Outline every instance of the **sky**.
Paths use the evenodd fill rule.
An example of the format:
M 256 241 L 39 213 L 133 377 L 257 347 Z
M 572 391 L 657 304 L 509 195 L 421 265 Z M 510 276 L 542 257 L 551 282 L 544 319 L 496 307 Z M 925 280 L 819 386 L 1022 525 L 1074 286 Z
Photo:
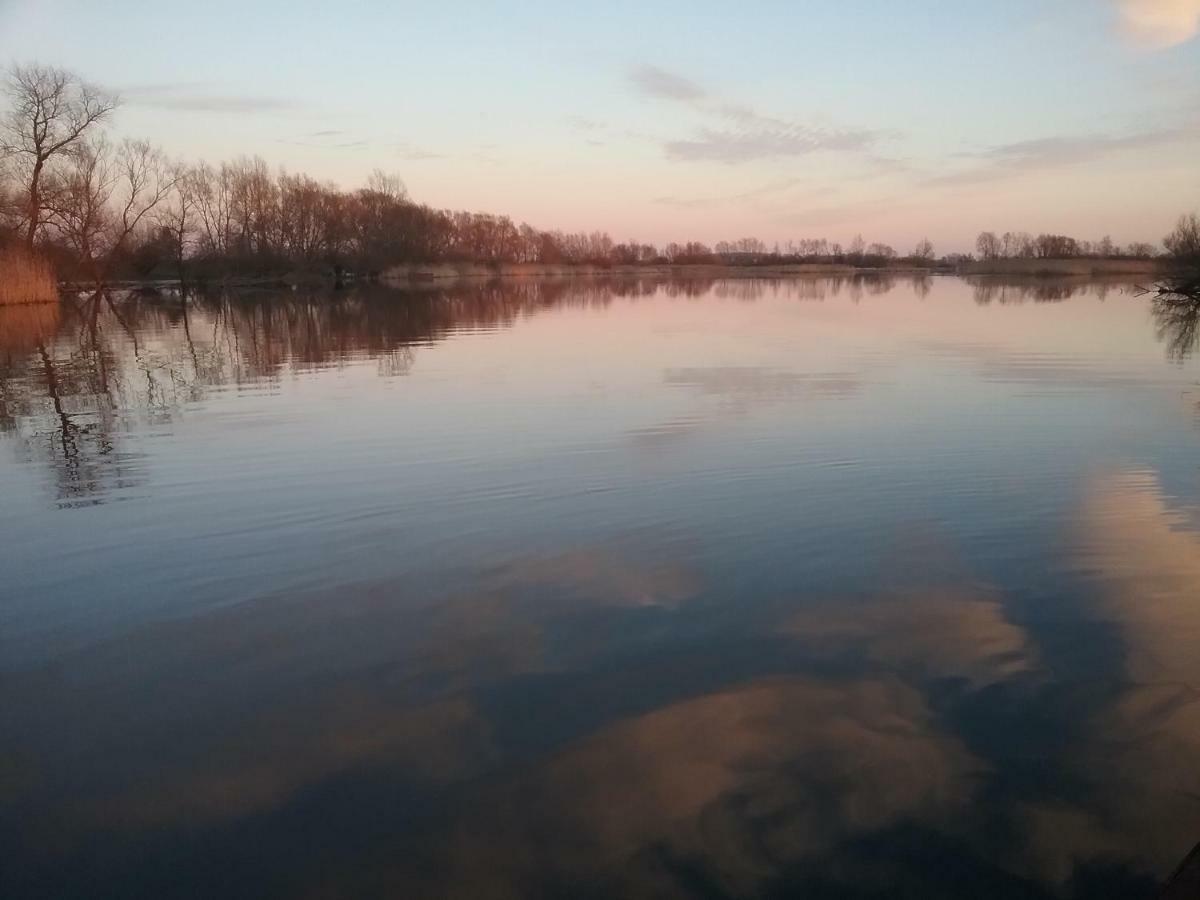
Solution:
M 150 139 L 178 158 L 217 161 L 248 154 L 352 189 L 377 168 L 400 175 L 415 200 L 439 207 L 504 213 L 543 228 L 609 231 L 615 239 L 640 241 L 827 238 L 847 243 L 856 233 L 906 252 L 924 236 L 941 252 L 969 250 L 979 230 L 1054 231 L 1088 239 L 1159 242 L 1180 214 L 1200 206 L 1200 0 L 860 0 L 842 3 L 777 0 L 571 3 L 523 2 L 273 2 L 97 0 L 0 0 L 0 65 L 29 61 L 62 66 L 122 95 L 116 134 Z

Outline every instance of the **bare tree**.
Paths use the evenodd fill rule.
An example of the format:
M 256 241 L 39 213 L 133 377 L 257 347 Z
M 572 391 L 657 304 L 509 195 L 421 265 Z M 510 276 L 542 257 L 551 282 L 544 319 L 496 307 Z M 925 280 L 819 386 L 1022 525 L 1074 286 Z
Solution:
M 1164 246 L 1174 260 L 1191 264 L 1200 264 L 1200 215 L 1193 213 L 1181 216 L 1172 232 L 1163 239 Z
M 915 260 L 927 263 L 932 261 L 934 257 L 934 248 L 932 242 L 927 238 L 923 238 L 915 247 L 911 256 Z
M 1003 249 L 1001 241 L 993 232 L 987 231 L 979 234 L 976 243 L 976 249 L 981 259 L 990 260 L 999 258 Z
M 395 202 L 407 201 L 408 197 L 408 192 L 403 180 L 399 175 L 387 173 L 377 167 L 368 178 L 367 190 L 387 198 Z
M 218 171 L 206 163 L 202 163 L 193 170 L 192 177 L 200 219 L 203 226 L 202 253 L 218 257 L 227 256 L 232 247 L 234 226 L 232 194 L 232 174 L 229 166 L 223 163 Z
M 117 105 L 117 98 L 87 83 L 69 71 L 51 67 L 32 65 L 11 67 L 3 88 L 12 106 L 0 123 L 0 154 L 8 158 L 15 171 L 22 192 L 21 215 L 26 244 L 31 250 L 42 225 L 48 201 L 46 188 L 50 166 L 78 152 L 90 131 L 107 118 Z
M 189 246 L 194 243 L 200 219 L 199 211 L 203 177 L 198 167 L 178 166 L 172 174 L 174 189 L 173 194 L 156 215 L 156 219 L 169 234 L 171 247 L 180 281 L 185 281 L 185 270 L 184 265 Z
M 72 155 L 72 164 L 57 184 L 48 221 L 71 247 L 97 283 L 103 282 L 115 257 L 125 249 L 130 239 L 168 198 L 176 182 L 177 171 L 160 152 L 144 141 L 125 140 L 115 151 L 106 140 L 81 144 Z
M 1035 239 L 1036 254 L 1038 258 L 1056 258 L 1060 259 L 1075 258 L 1080 255 L 1080 247 L 1078 241 L 1066 235 L 1042 234 Z

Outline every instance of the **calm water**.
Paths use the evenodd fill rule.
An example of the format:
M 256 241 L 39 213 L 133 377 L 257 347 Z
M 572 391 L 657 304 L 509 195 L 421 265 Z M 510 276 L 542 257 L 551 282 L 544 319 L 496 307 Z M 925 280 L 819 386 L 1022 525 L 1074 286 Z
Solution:
M 1200 364 L 1190 359 L 1196 316 L 1167 319 L 1121 286 L 943 280 L 536 283 L 431 291 L 102 299 L 0 311 L 0 887 L 3 897 L 1059 897 L 1146 896 L 1200 838 Z

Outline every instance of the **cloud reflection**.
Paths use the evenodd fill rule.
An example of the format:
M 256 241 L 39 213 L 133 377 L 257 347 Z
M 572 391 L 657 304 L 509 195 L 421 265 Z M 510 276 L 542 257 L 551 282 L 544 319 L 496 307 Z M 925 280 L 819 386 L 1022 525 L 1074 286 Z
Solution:
M 931 678 L 959 679 L 975 689 L 1013 678 L 1036 669 L 1035 653 L 1025 632 L 1007 620 L 999 600 L 980 591 L 956 589 L 934 589 L 862 603 L 843 603 L 831 609 L 809 610 L 791 619 L 786 628 L 813 653 L 842 655 L 854 651 L 867 660 L 890 671 L 907 673 L 923 680 Z
M 954 816 L 968 803 L 982 767 L 957 739 L 940 732 L 919 693 L 895 681 L 869 679 L 829 683 L 797 677 L 756 681 L 685 701 L 615 725 L 572 746 L 547 764 L 474 796 L 439 859 L 439 868 L 454 875 L 450 884 L 437 884 L 451 896 L 527 897 L 556 882 L 604 884 L 614 895 L 687 894 L 685 883 L 706 882 L 723 895 L 753 895 L 778 871 L 852 838 L 906 820 L 933 825 Z
M 1154 472 L 1132 469 L 1094 479 L 1087 494 L 1077 546 L 1078 563 L 1096 585 L 1097 612 L 1119 631 L 1125 654 L 1111 675 L 1121 681 L 1114 697 L 1091 717 L 1087 743 L 1079 748 L 1078 767 L 1101 786 L 1087 815 L 1074 813 L 1073 841 L 1064 842 L 1063 852 L 1094 854 L 1134 848 L 1164 873 L 1171 870 L 1200 836 L 1200 734 L 1200 543 L 1196 512 L 1173 507 Z

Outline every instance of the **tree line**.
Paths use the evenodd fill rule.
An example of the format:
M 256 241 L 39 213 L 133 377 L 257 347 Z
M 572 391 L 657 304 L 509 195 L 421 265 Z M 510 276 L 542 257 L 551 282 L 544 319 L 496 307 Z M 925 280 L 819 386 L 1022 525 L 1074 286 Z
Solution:
M 818 262 L 883 267 L 900 258 L 893 247 L 856 238 L 848 247 L 822 239 L 793 241 L 771 247 L 754 237 L 708 244 L 694 241 L 658 246 L 636 240 L 614 241 L 607 232 L 546 231 L 501 215 L 438 209 L 411 200 L 400 178 L 377 170 L 362 188 L 348 191 L 305 175 L 272 170 L 262 158 L 241 158 L 216 165 L 178 163 L 144 141 L 111 142 L 105 131 L 119 105 L 118 98 L 59 68 L 13 67 L 4 86 L 9 105 L 0 129 L 4 165 L 0 172 L 0 238 L 50 256 L 63 274 L 100 280 L 116 275 L 144 275 L 169 269 L 178 274 L 268 273 L 288 268 L 335 267 L 370 273 L 401 262 L 456 262 L 620 265 Z M 920 266 L 934 264 L 933 244 L 923 240 L 905 259 Z
M 305 175 L 272 170 L 262 158 L 241 158 L 216 165 L 175 162 L 145 141 L 110 139 L 106 129 L 119 106 L 119 98 L 62 69 L 35 65 L 12 67 L 2 89 L 8 106 L 0 120 L 0 244 L 18 245 L 49 258 L 63 277 L 100 281 L 119 276 L 263 274 L 298 268 L 374 273 L 394 264 L 445 262 L 623 265 L 676 264 L 776 265 L 818 263 L 868 267 L 953 265 L 974 259 L 964 254 L 936 258 L 932 243 L 924 239 L 903 256 L 886 243 L 869 243 L 859 236 L 846 245 L 821 238 L 767 244 L 754 237 L 708 244 L 693 241 L 660 246 L 635 240 L 615 241 L 605 232 L 545 231 L 502 215 L 439 209 L 412 200 L 399 177 L 376 170 L 361 189 L 347 190 Z M 1149 257 L 1157 251 L 1147 243 L 1118 248 L 1108 237 L 1094 243 L 1057 235 L 983 232 L 975 243 L 979 258 L 1110 256 Z
M 1097 241 L 1079 240 L 1069 236 L 1045 233 L 1035 236 L 1027 232 L 1004 232 L 1001 236 L 991 231 L 984 231 L 978 235 L 975 246 L 979 259 L 985 260 L 1033 258 L 1050 259 L 1098 258 L 1103 259 L 1129 258 L 1134 259 L 1149 259 L 1158 255 L 1157 249 L 1151 243 L 1133 242 L 1121 247 L 1108 235 Z

